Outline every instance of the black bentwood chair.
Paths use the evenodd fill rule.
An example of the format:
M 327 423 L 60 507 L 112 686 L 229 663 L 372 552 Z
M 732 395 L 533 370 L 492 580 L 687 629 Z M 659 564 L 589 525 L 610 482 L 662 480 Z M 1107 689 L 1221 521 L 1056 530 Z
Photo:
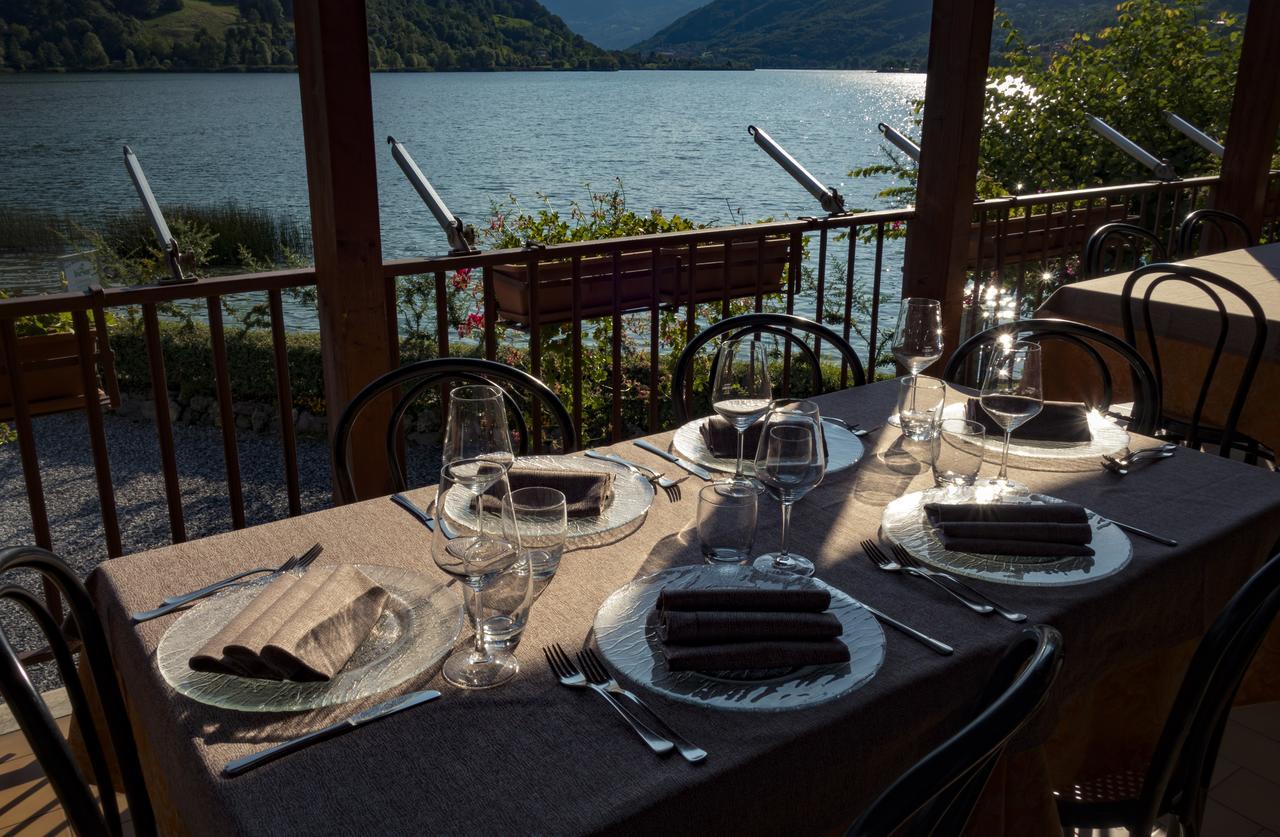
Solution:
M 1129 269 L 1135 269 L 1143 264 L 1166 261 L 1166 250 L 1159 237 L 1145 228 L 1127 222 L 1113 222 L 1098 227 L 1087 241 L 1083 258 L 1083 278 L 1092 278 Z M 1112 256 L 1109 268 L 1104 264 L 1108 253 Z M 1150 252 L 1150 258 L 1144 258 L 1144 252 Z M 1126 259 L 1126 254 L 1131 254 L 1131 259 Z
M 114 752 L 134 833 L 148 835 L 157 832 L 133 735 L 103 629 L 86 590 L 72 571 L 55 554 L 35 546 L 0 549 L 0 598 L 18 604 L 33 618 L 48 643 L 71 704 L 98 791 L 96 796 L 49 710 L 32 683 L 7 637 L 0 631 L 0 689 L 75 832 L 82 835 L 121 835 L 123 829 L 107 753 Z M 64 628 L 59 615 L 51 612 L 43 600 L 15 581 L 15 571 L 33 571 L 60 591 L 70 613 L 69 627 Z M 77 643 L 82 664 L 90 676 L 101 714 L 96 717 L 77 671 L 71 644 Z M 106 722 L 105 739 L 95 717 Z
M 1056 629 L 1043 625 L 1025 630 L 1000 661 L 990 679 L 978 716 L 959 732 L 904 773 L 871 806 L 848 831 L 846 837 L 888 837 L 891 833 L 914 837 L 961 835 L 996 763 L 1008 743 L 1041 708 L 1062 663 L 1062 638 Z
M 1125 339 L 1133 348 L 1138 346 L 1134 315 L 1134 296 L 1139 283 L 1146 283 L 1139 302 L 1151 363 L 1157 381 L 1162 388 L 1164 381 L 1159 343 L 1153 323 L 1152 298 L 1157 288 L 1167 283 L 1191 285 L 1207 296 L 1218 312 L 1218 331 L 1195 406 L 1188 422 L 1161 417 L 1162 430 L 1189 447 L 1198 449 L 1202 444 L 1217 445 L 1221 456 L 1229 456 L 1233 448 L 1248 451 L 1248 461 L 1255 462 L 1260 452 L 1272 458 L 1256 441 L 1237 433 L 1236 429 L 1266 344 L 1268 328 L 1266 314 L 1253 295 L 1234 282 L 1207 270 L 1182 264 L 1156 264 L 1133 271 L 1125 282 L 1121 295 L 1122 317 Z M 1231 324 L 1220 289 L 1235 297 L 1247 307 L 1253 319 L 1252 342 L 1223 427 L 1202 426 L 1202 414 L 1229 335 Z M 1175 374 L 1191 374 L 1188 370 L 1178 369 Z
M 979 350 L 1009 338 L 1039 343 L 1045 340 L 1060 341 L 1083 351 L 1093 362 L 1101 384 L 1101 401 L 1091 406 L 1104 413 L 1112 414 L 1113 396 L 1113 379 L 1106 361 L 1098 348 L 1107 349 L 1119 356 L 1128 364 L 1135 386 L 1135 399 L 1130 414 L 1117 416 L 1126 420 L 1129 431 L 1149 436 L 1155 431 L 1160 415 L 1158 378 L 1144 359 L 1133 347 L 1111 334 L 1093 326 L 1060 319 L 1030 319 L 997 326 L 975 335 L 964 342 L 949 359 L 944 371 L 944 379 L 952 384 L 974 385 L 974 378 L 966 379 L 965 372 L 970 356 Z M 980 380 L 982 370 L 975 370 Z
M 503 391 L 516 438 L 518 455 L 528 455 L 531 436 L 527 415 L 529 410 L 544 408 L 553 420 L 565 453 L 577 450 L 577 435 L 573 421 L 563 403 L 542 381 L 523 371 L 494 361 L 470 358 L 442 358 L 415 362 L 386 373 L 365 386 L 347 406 L 339 418 L 335 433 L 333 453 L 339 492 L 343 500 L 349 502 L 358 499 L 350 473 L 350 453 L 351 433 L 360 414 L 371 402 L 386 393 L 399 390 L 385 432 L 385 446 L 395 492 L 407 490 L 405 466 L 400 455 L 399 427 L 413 402 L 434 386 L 463 384 L 491 384 Z M 527 402 L 522 393 L 531 397 Z
M 1206 801 L 1222 737 L 1236 693 L 1255 654 L 1280 610 L 1280 556 L 1272 557 L 1232 598 L 1197 647 L 1157 744 L 1145 775 L 1131 771 L 1099 777 L 1061 792 L 1057 801 L 1063 828 L 1080 829 L 1128 828 L 1130 835 L 1150 834 L 1161 818 L 1170 818 L 1165 830 L 1169 837 L 1200 835 Z
M 807 361 L 810 369 L 813 394 L 821 394 L 823 390 L 822 368 L 818 357 L 822 343 L 829 343 L 838 351 L 852 379 L 852 386 L 860 386 L 866 383 L 864 367 L 849 343 L 835 331 L 814 321 L 794 315 L 770 313 L 749 313 L 725 319 L 705 329 L 688 343 L 677 360 L 673 380 L 674 401 L 678 419 L 682 423 L 691 419 L 691 407 L 688 396 L 695 359 L 702 348 L 718 337 L 731 340 L 750 335 L 769 334 L 783 339 L 786 344 L 794 345 Z M 814 341 L 813 347 L 800 335 L 811 337 Z M 715 371 L 714 362 L 708 380 L 714 380 Z
M 1188 214 L 1179 227 L 1177 237 L 1177 258 L 1188 258 L 1205 254 L 1205 230 L 1212 230 L 1211 242 L 1216 237 L 1218 246 L 1214 246 L 1209 252 L 1216 252 L 1237 247 L 1255 247 L 1256 240 L 1252 232 L 1242 219 L 1231 213 L 1222 210 L 1210 209 L 1199 209 Z

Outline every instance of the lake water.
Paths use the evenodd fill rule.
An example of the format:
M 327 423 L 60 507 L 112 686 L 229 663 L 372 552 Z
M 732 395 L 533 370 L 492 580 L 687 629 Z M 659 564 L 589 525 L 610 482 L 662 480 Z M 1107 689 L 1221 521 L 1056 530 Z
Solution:
M 558 207 L 587 197 L 586 183 L 604 191 L 616 177 L 624 182 L 630 207 L 641 212 L 654 207 L 710 224 L 821 213 L 819 205 L 757 147 L 745 131 L 749 123 L 766 129 L 820 179 L 842 191 L 849 207 L 878 208 L 875 194 L 888 180 L 851 180 L 848 170 L 882 160 L 876 122 L 909 125 L 911 100 L 923 96 L 924 76 L 845 71 L 759 71 L 740 72 L 505 73 L 485 74 L 375 74 L 372 78 L 383 250 L 386 259 L 445 253 L 446 239 L 393 161 L 384 138 L 390 133 L 406 145 L 455 214 L 479 227 L 487 218 L 491 204 L 513 194 L 528 208 L 544 193 Z M 282 74 L 0 75 L 0 207 L 73 212 L 89 219 L 139 205 L 121 159 L 121 144 L 132 145 L 161 203 L 219 203 L 225 201 L 290 213 L 306 228 L 309 216 L 297 76 Z M 29 289 L 52 288 L 57 269 L 49 264 L 9 258 L 0 285 Z

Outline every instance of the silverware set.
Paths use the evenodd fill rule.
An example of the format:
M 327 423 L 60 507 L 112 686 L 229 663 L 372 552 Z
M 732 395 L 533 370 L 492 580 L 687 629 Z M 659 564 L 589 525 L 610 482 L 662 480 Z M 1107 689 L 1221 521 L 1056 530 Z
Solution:
M 881 570 L 902 572 L 929 580 L 943 589 L 971 610 L 985 614 L 993 612 L 1009 621 L 1024 622 L 1027 618 L 1026 614 L 1009 610 L 979 590 L 948 573 L 925 566 L 921 561 L 899 544 L 892 544 L 893 559 L 884 553 L 874 541 L 866 540 L 861 544 L 865 553 Z
M 1107 455 L 1102 456 L 1102 465 L 1104 469 L 1120 476 L 1127 475 L 1132 465 L 1143 462 L 1155 462 L 1172 457 L 1178 448 L 1175 444 L 1167 443 L 1156 447 L 1143 449 L 1135 452 L 1127 452 L 1119 457 Z
M 681 468 L 691 474 L 698 477 L 704 481 L 712 481 L 712 476 L 709 470 L 703 467 L 663 450 L 643 439 L 634 440 L 633 444 Z
M 654 485 L 662 489 L 670 501 L 675 502 L 681 499 L 680 483 L 688 479 L 688 475 L 677 479 L 672 479 L 653 469 L 638 463 L 627 460 L 615 454 L 603 453 L 596 450 L 586 450 L 585 455 L 589 458 L 611 462 L 625 467 L 646 479 Z
M 593 691 L 610 705 L 653 752 L 662 755 L 677 749 L 688 762 L 694 763 L 705 760 L 707 753 L 687 740 L 662 719 L 635 694 L 620 686 L 609 673 L 593 650 L 588 648 L 578 654 L 576 663 L 558 642 L 542 649 L 553 674 L 562 685 L 568 688 Z M 646 713 L 644 719 L 638 716 L 619 700 L 621 696 Z
M 266 572 L 274 576 L 293 571 L 305 571 L 319 556 L 324 549 L 320 544 L 316 544 L 303 554 L 292 557 L 277 567 L 263 567 L 247 570 L 195 590 L 166 598 L 158 608 L 152 610 L 136 612 L 130 616 L 132 623 L 136 624 L 164 616 L 201 599 L 233 586 L 239 586 L 247 582 L 243 581 L 246 577 Z

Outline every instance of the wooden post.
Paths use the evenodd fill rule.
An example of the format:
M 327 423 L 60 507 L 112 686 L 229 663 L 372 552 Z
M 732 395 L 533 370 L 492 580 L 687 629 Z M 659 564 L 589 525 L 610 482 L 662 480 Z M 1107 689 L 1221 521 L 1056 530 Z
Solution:
M 1280 4 L 1273 0 L 1250 0 L 1229 125 L 1224 143 L 1225 151 L 1214 206 L 1239 216 L 1250 227 L 1256 239 L 1261 233 L 1271 163 L 1280 130 Z
M 314 247 L 325 392 L 331 441 L 340 411 L 363 386 L 392 367 L 395 349 L 388 326 L 393 306 L 383 277 L 365 1 L 296 0 L 294 10 L 301 100 Z M 390 404 L 370 406 L 354 430 L 352 445 L 352 476 L 359 497 L 379 496 L 392 490 L 383 442 Z
M 903 296 L 936 298 L 943 302 L 944 333 L 948 354 L 959 344 L 969 232 L 975 198 L 978 155 L 994 9 L 994 0 L 933 0 L 916 203 L 916 218 L 909 223 L 906 245 Z

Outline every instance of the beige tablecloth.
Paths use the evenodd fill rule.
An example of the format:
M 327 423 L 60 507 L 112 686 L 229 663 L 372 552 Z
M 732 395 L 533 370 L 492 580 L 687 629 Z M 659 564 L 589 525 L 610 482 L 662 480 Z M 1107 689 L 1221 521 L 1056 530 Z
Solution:
M 1219 332 L 1219 315 L 1208 296 L 1184 283 L 1163 285 L 1153 296 L 1152 315 L 1163 368 L 1163 407 L 1168 416 L 1184 420 L 1191 419 Z M 1237 429 L 1274 449 L 1280 448 L 1280 416 L 1275 409 L 1280 400 L 1280 243 L 1185 260 L 1185 264 L 1204 268 L 1235 282 L 1256 298 L 1267 317 L 1267 337 L 1262 359 Z M 1035 313 L 1039 318 L 1061 318 L 1093 325 L 1123 338 L 1121 292 L 1128 274 L 1118 274 L 1062 286 Z M 1211 426 L 1223 427 L 1256 331 L 1251 313 L 1237 299 L 1222 291 L 1229 320 L 1227 343 L 1207 399 L 1203 421 Z M 1060 345 L 1046 350 L 1045 375 L 1050 397 L 1077 398 L 1093 393 L 1078 371 L 1091 363 L 1077 350 Z M 1127 367 L 1113 357 L 1108 357 L 1122 401 L 1131 398 Z M 1134 303 L 1138 343 L 1142 354 L 1150 359 L 1140 308 Z M 1146 285 L 1138 287 L 1139 298 Z
M 858 540 L 875 536 L 885 502 L 932 481 L 897 450 L 898 433 L 888 428 L 867 438 L 872 451 L 856 470 L 831 476 L 794 510 L 794 549 L 812 558 L 827 582 L 956 645 L 956 655 L 944 658 L 888 628 L 886 662 L 873 680 L 842 699 L 804 710 L 770 713 L 712 710 L 651 697 L 663 715 L 711 754 L 701 765 L 654 757 L 595 697 L 559 687 L 542 661 L 541 648 L 552 641 L 579 647 L 589 632 L 596 609 L 611 592 L 639 575 L 700 560 L 687 528 L 695 515 L 698 481 L 689 479 L 677 504 L 659 495 L 642 526 L 620 542 L 569 552 L 535 607 L 518 655 L 524 671 L 508 686 L 490 691 L 460 692 L 432 672 L 404 688 L 439 688 L 444 698 L 229 780 L 218 773 L 226 761 L 346 715 L 360 707 L 266 716 L 215 709 L 176 695 L 159 677 L 153 651 L 175 616 L 132 627 L 126 613 L 153 606 L 165 595 L 323 543 L 321 563 L 358 561 L 433 569 L 425 529 L 386 499 L 378 499 L 110 561 L 91 577 L 146 759 L 151 788 L 167 830 L 204 834 L 357 833 L 822 833 L 846 827 L 890 780 L 966 722 L 993 664 L 1021 628 L 1004 620 L 972 614 L 923 583 L 878 571 L 857 551 Z M 1064 632 L 1067 662 L 1044 715 L 1001 767 L 986 796 L 974 834 L 1053 834 L 1051 785 L 1078 769 L 1095 769 L 1146 732 L 1122 728 L 1106 741 L 1089 740 L 1076 722 L 1098 711 L 1096 696 L 1126 670 L 1172 668 L 1280 537 L 1280 484 L 1268 472 L 1182 450 L 1172 459 L 1121 480 L 1097 470 L 1015 472 L 1029 485 L 1181 540 L 1176 550 L 1135 539 L 1133 564 L 1115 576 L 1071 588 L 986 587 L 995 596 Z M 822 397 L 823 412 L 871 427 L 882 423 L 894 400 L 897 384 L 890 382 Z M 776 545 L 778 508 L 765 500 L 756 550 Z M 1140 705 L 1151 727 L 1169 690 L 1154 678 Z M 616 450 L 671 473 L 675 468 L 627 443 Z M 1105 717 L 1128 716 L 1104 702 Z

